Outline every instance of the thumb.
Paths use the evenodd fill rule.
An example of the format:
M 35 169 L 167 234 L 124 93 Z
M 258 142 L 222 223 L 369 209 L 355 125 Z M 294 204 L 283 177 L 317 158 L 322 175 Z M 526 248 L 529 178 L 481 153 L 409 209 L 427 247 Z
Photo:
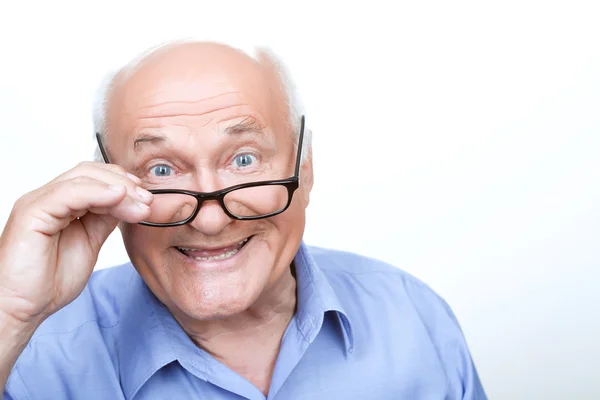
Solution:
M 98 255 L 99 252 L 102 246 L 109 236 L 114 230 L 118 224 L 119 220 L 111 215 L 105 214 L 101 214 L 87 213 L 86 215 L 80 218 L 80 220 L 88 236 L 89 240 L 90 248 L 93 254 Z

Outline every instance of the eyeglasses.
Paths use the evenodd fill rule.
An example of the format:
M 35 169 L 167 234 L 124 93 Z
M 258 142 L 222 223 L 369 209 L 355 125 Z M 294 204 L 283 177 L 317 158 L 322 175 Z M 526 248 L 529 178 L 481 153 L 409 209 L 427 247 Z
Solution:
M 204 202 L 209 201 L 217 201 L 223 210 L 230 218 L 238 220 L 255 220 L 275 216 L 285 211 L 291 203 L 293 195 L 299 186 L 299 173 L 305 124 L 305 117 L 302 115 L 294 175 L 288 179 L 259 181 L 239 184 L 209 193 L 177 189 L 160 189 L 148 190 L 155 195 L 150 207 L 151 211 L 148 219 L 139 223 L 143 225 L 157 227 L 168 227 L 184 225 L 194 220 Z M 110 163 L 108 156 L 102 144 L 100 134 L 96 132 L 96 137 L 100 151 L 105 163 Z

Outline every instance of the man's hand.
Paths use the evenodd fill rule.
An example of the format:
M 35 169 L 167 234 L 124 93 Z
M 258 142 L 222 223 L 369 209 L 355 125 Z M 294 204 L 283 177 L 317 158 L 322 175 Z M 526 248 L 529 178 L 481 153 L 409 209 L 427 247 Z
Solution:
M 140 180 L 117 166 L 97 163 L 82 163 L 44 186 L 20 198 L 16 203 L 0 238 L 0 311 L 24 323 L 39 322 L 69 303 L 81 293 L 91 274 L 101 247 L 120 220 L 132 223 L 139 222 L 149 215 L 152 195 L 139 186 Z
M 121 220 L 136 224 L 149 216 L 152 195 L 139 186 L 141 181 L 118 166 L 98 163 L 82 163 L 44 186 L 25 195 L 16 202 L 0 239 L 0 326 L 0 331 L 10 330 L 12 336 L 19 336 L 20 329 L 24 336 L 30 336 L 43 320 L 75 299 L 82 291 L 92 272 L 102 245 Z M 12 337 L 11 341 L 0 340 L 0 388 L 4 387 L 5 380 L 16 359 L 29 339 Z

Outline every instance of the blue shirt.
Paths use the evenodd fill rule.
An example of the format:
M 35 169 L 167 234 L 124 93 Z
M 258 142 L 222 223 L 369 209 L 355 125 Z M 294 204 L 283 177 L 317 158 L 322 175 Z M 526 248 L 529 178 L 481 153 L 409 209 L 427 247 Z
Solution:
M 76 300 L 46 320 L 38 329 L 13 368 L 4 393 L 4 399 L 245 399 L 342 400 L 399 399 L 487 399 L 459 325 L 449 306 L 427 286 L 407 273 L 379 261 L 349 253 L 310 247 L 302 244 L 295 258 L 297 286 L 297 312 L 285 330 L 267 398 L 245 379 L 195 345 L 168 311 L 151 292 L 130 263 L 94 272 L 86 288 Z

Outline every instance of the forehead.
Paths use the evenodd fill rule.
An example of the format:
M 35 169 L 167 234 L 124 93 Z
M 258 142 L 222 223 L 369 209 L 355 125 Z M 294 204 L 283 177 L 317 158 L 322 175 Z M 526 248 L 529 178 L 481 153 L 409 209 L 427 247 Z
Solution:
M 276 127 L 283 122 L 282 114 L 285 97 L 273 65 L 261 63 L 236 50 L 221 45 L 203 44 L 193 44 L 180 46 L 151 55 L 135 66 L 120 73 L 115 80 L 114 88 L 108 99 L 107 119 L 108 131 L 123 138 L 129 136 L 146 123 L 155 123 L 159 120 L 193 121 L 199 125 L 208 125 L 212 123 L 237 117 L 252 116 L 266 126 Z

